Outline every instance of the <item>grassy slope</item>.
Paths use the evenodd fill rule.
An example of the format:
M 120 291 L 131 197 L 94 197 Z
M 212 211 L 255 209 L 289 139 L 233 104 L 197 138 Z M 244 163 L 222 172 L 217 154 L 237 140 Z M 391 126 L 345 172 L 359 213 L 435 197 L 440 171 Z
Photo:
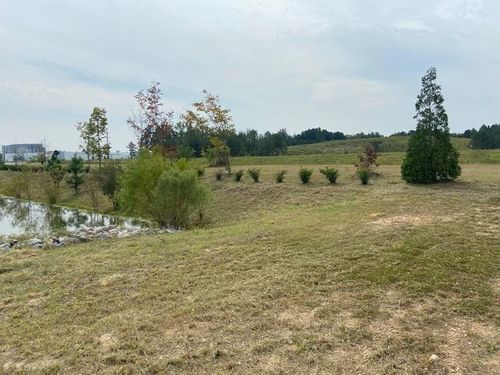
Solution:
M 338 186 L 327 186 L 317 171 L 310 186 L 299 185 L 296 175 L 298 166 L 263 166 L 263 183 L 214 182 L 212 170 L 206 176 L 214 192 L 214 206 L 210 209 L 211 224 L 206 228 L 177 234 L 85 244 L 52 251 L 14 251 L 0 255 L 0 365 L 6 373 L 18 372 L 111 373 L 329 373 L 492 373 L 498 365 L 497 343 L 500 233 L 500 166 L 476 165 L 464 167 L 464 177 L 458 183 L 429 186 L 410 186 L 399 181 L 398 167 L 382 166 L 382 177 L 366 187 L 357 184 L 351 167 L 342 167 Z M 270 183 L 273 172 L 284 167 L 291 171 L 285 184 Z M 428 360 L 433 352 L 440 357 L 435 363 Z
M 259 165 L 298 164 L 306 165 L 311 164 L 353 164 L 357 159 L 358 153 L 343 154 L 341 153 L 331 153 L 327 154 L 301 155 L 265 156 L 255 156 L 235 157 L 231 158 L 232 165 L 236 166 L 241 165 Z M 460 162 L 464 164 L 473 164 L 477 163 L 492 164 L 500 164 L 500 150 L 460 150 Z M 379 153 L 379 162 L 383 165 L 401 165 L 405 154 L 402 152 L 389 152 L 387 153 Z
M 407 142 L 409 137 L 405 136 L 393 136 L 389 137 L 384 137 L 360 139 L 353 139 L 324 142 L 313 144 L 291 146 L 288 149 L 288 155 L 307 155 L 337 153 L 358 153 L 369 143 L 378 144 L 379 151 L 384 153 L 391 152 L 403 152 L 406 150 Z M 452 142 L 458 150 L 464 150 L 469 149 L 470 139 L 464 138 L 452 138 Z

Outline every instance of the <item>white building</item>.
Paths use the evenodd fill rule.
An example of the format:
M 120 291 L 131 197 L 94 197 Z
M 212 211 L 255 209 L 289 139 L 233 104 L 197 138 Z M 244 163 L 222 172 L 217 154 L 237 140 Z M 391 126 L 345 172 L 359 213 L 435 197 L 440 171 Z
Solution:
M 4 156 L 6 162 L 27 161 L 44 153 L 44 148 L 42 144 L 12 144 L 8 145 L 2 146 L 2 153 Z

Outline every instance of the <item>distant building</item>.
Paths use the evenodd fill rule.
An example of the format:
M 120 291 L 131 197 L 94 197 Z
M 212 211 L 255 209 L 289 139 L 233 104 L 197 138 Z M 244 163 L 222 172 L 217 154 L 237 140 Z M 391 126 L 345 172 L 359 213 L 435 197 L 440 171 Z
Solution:
M 12 144 L 10 145 L 2 146 L 2 153 L 5 157 L 5 161 L 9 162 L 22 161 L 27 161 L 34 157 L 44 153 L 44 148 L 42 144 Z
M 84 160 L 86 161 L 87 159 L 87 154 L 83 153 L 84 152 L 66 151 L 60 151 L 59 156 L 58 156 L 60 160 L 69 160 L 73 157 L 75 156 L 80 157 Z M 129 153 L 127 152 L 122 152 L 116 151 L 118 152 L 111 152 L 110 155 L 110 159 L 118 160 L 119 159 L 129 159 L 130 157 Z

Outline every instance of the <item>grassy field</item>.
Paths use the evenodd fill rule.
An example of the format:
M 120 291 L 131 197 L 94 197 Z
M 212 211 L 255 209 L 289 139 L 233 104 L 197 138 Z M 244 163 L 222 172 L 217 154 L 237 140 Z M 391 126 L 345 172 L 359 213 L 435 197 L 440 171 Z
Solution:
M 18 250 L 0 254 L 0 371 L 6 373 L 151 374 L 176 373 L 302 373 L 397 374 L 434 373 L 491 374 L 499 369 L 498 337 L 500 276 L 499 270 L 500 230 L 500 165 L 464 165 L 464 176 L 456 183 L 422 186 L 407 185 L 400 180 L 398 166 L 381 166 L 379 177 L 366 186 L 359 185 L 352 166 L 340 166 L 339 184 L 330 187 L 316 169 L 311 185 L 300 185 L 297 175 L 298 165 L 262 165 L 262 183 L 253 184 L 247 176 L 241 184 L 228 178 L 217 183 L 210 169 L 205 177 L 214 195 L 206 227 L 176 234 L 88 243 L 49 251 Z M 272 175 L 281 168 L 290 171 L 284 184 L 272 183 Z
M 273 165 L 286 164 L 290 165 L 339 164 L 354 164 L 357 160 L 358 153 L 345 154 L 339 153 L 332 153 L 328 154 L 298 155 L 266 156 L 255 156 L 235 157 L 231 158 L 232 165 L 236 166 L 251 165 Z M 460 150 L 460 162 L 464 164 L 476 164 L 480 163 L 489 164 L 500 164 L 500 150 Z M 378 161 L 383 165 L 401 165 L 405 154 L 402 152 L 389 152 L 387 153 L 379 153 Z
M 338 153 L 342 154 L 346 153 L 351 154 L 356 154 L 362 151 L 365 146 L 370 143 L 376 145 L 379 152 L 387 153 L 390 152 L 405 152 L 409 136 L 392 136 L 390 137 L 383 137 L 359 139 L 354 139 L 340 140 L 303 145 L 290 146 L 288 149 L 288 155 L 308 155 L 323 154 Z M 452 142 L 458 150 L 465 150 L 469 149 L 470 139 L 466 138 L 452 138 Z

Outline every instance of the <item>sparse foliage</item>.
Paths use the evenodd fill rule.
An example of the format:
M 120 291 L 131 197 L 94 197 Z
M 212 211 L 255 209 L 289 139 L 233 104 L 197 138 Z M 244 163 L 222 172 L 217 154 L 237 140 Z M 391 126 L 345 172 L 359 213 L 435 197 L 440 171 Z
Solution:
M 221 181 L 224 175 L 224 171 L 222 170 L 218 170 L 217 172 L 216 170 L 215 176 L 217 181 Z
M 127 120 L 127 123 L 136 134 L 139 149 L 143 148 L 151 150 L 157 147 L 164 155 L 175 153 L 175 146 L 173 134 L 173 111 L 163 111 L 162 94 L 159 82 L 152 82 L 151 87 L 146 90 L 140 90 L 135 97 L 137 101 L 139 108 L 138 112 Z
M 285 177 L 288 172 L 289 171 L 283 170 L 279 170 L 275 175 L 275 179 L 277 183 L 282 183 L 284 181 Z
M 62 165 L 62 164 L 58 157 L 59 151 L 55 150 L 52 154 L 51 158 L 48 160 L 46 169 L 50 178 L 48 182 L 44 186 L 47 196 L 49 203 L 53 204 L 57 203 L 60 193 L 60 185 L 64 177 L 66 172 Z
M 368 144 L 365 148 L 363 153 L 358 156 L 358 161 L 354 164 L 359 170 L 364 169 L 369 171 L 369 173 L 374 173 L 375 169 L 378 165 L 377 161 L 378 155 L 376 151 L 376 147 L 372 144 Z
M 23 165 L 18 172 L 15 172 L 12 178 L 9 182 L 7 187 L 7 191 L 8 195 L 12 196 L 19 199 L 26 199 L 30 200 L 31 198 L 32 189 L 33 173 L 31 169 L 30 165 Z
M 230 164 L 229 160 L 230 150 L 228 146 L 222 141 L 218 137 L 213 137 L 210 139 L 211 147 L 207 151 L 208 162 L 210 166 L 224 166 L 228 170 L 230 170 Z
M 102 192 L 112 203 L 115 210 L 119 208 L 118 196 L 119 186 L 119 182 L 120 174 L 122 170 L 121 166 L 117 163 L 110 162 L 105 165 L 98 171 L 97 178 L 98 183 L 100 188 Z
M 242 177 L 243 177 L 244 171 L 240 169 L 241 170 L 237 170 L 234 175 L 234 180 L 237 182 L 241 181 Z
M 256 168 L 249 168 L 247 172 L 249 176 L 253 179 L 254 182 L 259 182 L 260 174 L 261 170 Z
M 132 159 L 136 157 L 137 155 L 137 146 L 132 142 L 131 142 L 127 145 L 129 152 L 129 157 Z
M 108 123 L 106 115 L 106 111 L 104 108 L 94 107 L 89 120 L 82 123 L 77 123 L 77 128 L 80 133 L 80 137 L 82 141 L 80 147 L 87 156 L 88 161 L 93 158 L 97 158 L 100 167 L 101 167 L 103 159 L 109 159 L 111 147 L 109 142 Z

